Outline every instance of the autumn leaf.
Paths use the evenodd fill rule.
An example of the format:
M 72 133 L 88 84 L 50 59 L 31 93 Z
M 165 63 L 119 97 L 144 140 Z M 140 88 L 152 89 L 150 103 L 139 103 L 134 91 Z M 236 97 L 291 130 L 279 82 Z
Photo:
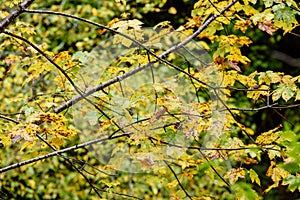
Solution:
M 278 127 L 277 127 L 269 131 L 263 133 L 258 136 L 255 141 L 257 145 L 258 144 L 263 145 L 271 144 L 277 140 L 280 136 L 281 131 L 276 131 L 282 126 Z
M 153 117 L 151 117 L 151 119 L 149 121 L 151 124 L 160 119 L 164 114 L 167 110 L 167 108 L 163 107 L 163 108 L 154 113 Z
M 249 175 L 252 182 L 253 184 L 255 182 L 256 183 L 260 186 L 261 185 L 260 180 L 257 173 L 252 169 L 249 170 Z
M 274 34 L 272 33 L 276 31 L 276 29 L 274 25 L 271 21 L 266 21 L 268 22 L 259 22 L 258 24 L 258 28 L 263 31 L 264 31 L 270 35 Z
M 234 69 L 239 72 L 241 72 L 241 70 L 239 66 L 238 66 L 236 62 L 232 61 L 229 60 L 228 63 L 228 65 Z
M 245 172 L 243 168 L 234 168 L 232 169 L 226 173 L 226 176 L 225 174 L 224 178 L 228 178 L 230 183 L 232 184 L 236 182 L 238 182 L 236 181 L 240 178 L 245 178 Z

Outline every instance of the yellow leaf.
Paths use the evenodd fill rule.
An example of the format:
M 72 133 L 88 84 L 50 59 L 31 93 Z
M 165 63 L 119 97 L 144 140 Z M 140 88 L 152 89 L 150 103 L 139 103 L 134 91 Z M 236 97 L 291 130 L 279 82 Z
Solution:
M 60 147 L 61 147 L 65 144 L 63 140 L 57 137 L 53 137 L 55 138 L 52 138 L 48 140 L 49 144 L 51 144 L 51 145 L 55 147 L 53 148 L 60 149 Z
M 271 164 L 268 170 L 267 171 L 266 175 L 270 177 L 271 177 L 271 178 L 274 182 L 275 185 L 278 185 L 280 181 L 290 175 L 290 173 L 282 168 L 275 165 L 277 164 L 273 161 L 271 161 Z
M 233 86 L 238 76 L 238 75 L 237 71 L 232 70 L 230 71 L 229 71 L 225 74 L 223 82 L 223 86 Z
M 277 130 L 281 127 L 277 127 L 267 132 L 262 133 L 262 134 L 257 137 L 255 143 L 257 144 L 264 145 L 271 144 L 277 140 L 280 136 L 281 131 L 278 131 Z M 276 131 L 277 131 L 276 133 L 275 131 Z
M 250 98 L 255 99 L 253 100 L 257 100 L 259 98 L 260 94 L 260 92 L 258 91 L 248 91 L 247 93 L 247 97 Z
M 21 145 L 20 151 L 22 151 L 26 148 L 29 147 L 27 148 L 32 148 L 36 143 L 37 142 L 25 141 L 22 146 Z
M 170 188 L 176 187 L 178 185 L 178 181 L 176 179 L 166 185 L 169 187 Z
M 234 26 L 235 29 L 238 29 L 241 30 L 244 34 L 248 28 L 249 27 L 251 26 L 251 22 L 250 20 L 246 20 L 242 19 L 242 20 L 237 21 Z
M 159 23 L 153 27 L 154 30 L 158 28 L 169 27 L 171 23 L 170 21 L 164 21 Z
M 228 171 L 224 177 L 224 178 L 228 178 L 230 183 L 231 184 L 235 183 L 239 178 L 245 178 L 245 172 L 243 168 L 233 168 L 229 171 Z
M 274 184 L 268 187 L 264 192 L 264 193 L 268 193 L 271 189 L 278 187 L 278 183 L 274 183 Z

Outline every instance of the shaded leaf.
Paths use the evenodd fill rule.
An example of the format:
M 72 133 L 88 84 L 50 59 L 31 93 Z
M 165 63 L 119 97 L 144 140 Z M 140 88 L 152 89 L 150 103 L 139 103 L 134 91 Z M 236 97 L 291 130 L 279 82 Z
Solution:
M 252 182 L 253 184 L 254 182 L 257 183 L 260 187 L 261 183 L 260 185 L 260 180 L 257 173 L 252 169 L 249 170 L 249 175 Z

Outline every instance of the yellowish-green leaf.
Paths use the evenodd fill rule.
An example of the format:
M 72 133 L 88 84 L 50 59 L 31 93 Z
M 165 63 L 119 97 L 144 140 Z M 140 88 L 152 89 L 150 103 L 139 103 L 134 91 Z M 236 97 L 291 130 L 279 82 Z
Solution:
M 249 175 L 252 182 L 252 183 L 256 183 L 260 186 L 261 185 L 260 180 L 257 173 L 252 169 L 249 170 Z
M 225 174 L 224 178 L 227 178 L 231 184 L 232 184 L 238 181 L 239 178 L 245 178 L 245 172 L 243 168 L 233 168 Z
M 299 174 L 295 176 L 293 175 L 289 175 L 282 183 L 282 185 L 288 185 L 288 189 L 293 192 L 296 190 L 298 190 L 300 193 L 300 176 Z
M 263 0 L 264 3 L 266 7 L 271 7 L 273 4 L 274 0 Z
M 270 148 L 273 148 L 268 150 L 268 155 L 270 159 L 271 160 L 272 160 L 276 157 L 281 157 L 280 147 L 277 146 L 273 147 L 275 146 L 270 146 Z
M 257 200 L 261 199 L 255 191 L 251 188 L 251 184 L 249 184 L 242 182 L 238 182 L 232 185 L 231 186 L 232 190 L 234 193 L 236 198 L 234 199 L 243 200 Z
M 300 89 L 297 89 L 296 94 L 295 100 L 298 101 L 296 100 L 300 100 Z
M 20 151 L 22 151 L 26 148 L 30 148 L 29 149 L 33 147 L 36 143 L 35 141 L 33 142 L 29 141 L 25 141 L 22 146 L 21 145 Z
M 295 87 L 292 85 L 287 85 L 285 89 L 282 93 L 282 97 L 286 102 L 292 98 L 294 96 L 296 87 Z

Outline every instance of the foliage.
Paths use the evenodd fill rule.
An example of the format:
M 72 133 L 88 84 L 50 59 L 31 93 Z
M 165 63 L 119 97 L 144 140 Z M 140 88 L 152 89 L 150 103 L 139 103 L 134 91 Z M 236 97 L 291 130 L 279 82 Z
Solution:
M 29 7 L 19 0 L 0 2 L 1 30 L 0 95 L 0 135 L 1 143 L 0 196 L 9 199 L 65 199 L 119 199 L 259 199 L 300 198 L 299 116 L 296 110 L 300 99 L 300 76 L 296 73 L 283 71 L 280 67 L 285 65 L 274 58 L 269 58 L 269 48 L 290 34 L 297 35 L 300 10 L 296 1 L 258 0 L 228 1 L 198 0 L 189 11 L 190 1 L 180 1 L 180 5 L 186 5 L 181 14 L 175 1 L 116 1 L 33 1 Z M 143 28 L 149 24 L 149 15 L 157 24 L 152 28 Z M 13 12 L 18 12 L 15 19 L 4 25 L 5 20 L 10 19 Z M 160 14 L 170 18 L 176 16 L 175 20 L 161 21 Z M 181 15 L 190 11 L 191 16 Z

